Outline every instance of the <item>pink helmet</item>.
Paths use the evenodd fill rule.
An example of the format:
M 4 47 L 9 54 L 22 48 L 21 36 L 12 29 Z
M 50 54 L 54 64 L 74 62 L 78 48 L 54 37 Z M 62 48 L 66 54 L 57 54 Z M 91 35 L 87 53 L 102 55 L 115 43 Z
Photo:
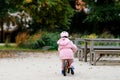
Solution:
M 60 35 L 62 37 L 66 37 L 64 36 L 68 37 L 69 35 L 69 33 L 65 31 L 61 32 Z

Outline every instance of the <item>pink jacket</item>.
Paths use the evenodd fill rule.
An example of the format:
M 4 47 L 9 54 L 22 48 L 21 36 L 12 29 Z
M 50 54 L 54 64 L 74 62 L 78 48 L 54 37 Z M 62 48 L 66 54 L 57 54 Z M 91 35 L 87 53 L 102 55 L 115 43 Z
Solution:
M 57 41 L 58 47 L 59 55 L 61 59 L 73 59 L 74 57 L 74 53 L 76 53 L 77 49 L 76 45 L 75 44 L 74 45 L 72 41 L 67 38 L 61 38 Z

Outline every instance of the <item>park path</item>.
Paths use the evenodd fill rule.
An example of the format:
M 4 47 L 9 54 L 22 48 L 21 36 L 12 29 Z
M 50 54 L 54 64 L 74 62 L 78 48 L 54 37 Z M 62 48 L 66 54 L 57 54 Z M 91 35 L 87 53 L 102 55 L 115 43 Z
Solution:
M 75 63 L 74 61 L 75 67 L 75 75 L 71 75 L 69 74 L 65 77 L 61 75 L 61 70 L 60 72 L 61 65 L 57 52 L 34 52 L 35 54 L 28 52 L 30 53 L 25 53 L 26 52 L 22 53 L 18 53 L 22 56 L 11 58 L 1 58 L 0 61 L 0 80 L 120 80 L 120 66 L 92 66 L 88 63 L 78 61 L 77 57 L 76 59 L 75 57 Z

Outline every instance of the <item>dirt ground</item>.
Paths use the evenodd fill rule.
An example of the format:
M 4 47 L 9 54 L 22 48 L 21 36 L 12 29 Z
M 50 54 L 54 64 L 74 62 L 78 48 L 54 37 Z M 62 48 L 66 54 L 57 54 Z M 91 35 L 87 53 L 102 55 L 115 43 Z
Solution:
M 75 69 L 75 73 L 74 75 L 68 74 L 64 77 L 61 73 L 61 63 L 58 55 L 57 52 L 41 52 L 27 53 L 23 52 L 25 53 L 19 53 L 19 55 L 18 57 L 10 58 L 0 58 L 0 80 L 120 80 L 120 65 L 115 66 L 109 65 L 111 66 L 104 66 L 106 65 L 100 66 L 93 66 L 91 65 L 87 62 L 78 61 L 78 60 L 76 57 L 74 61 Z

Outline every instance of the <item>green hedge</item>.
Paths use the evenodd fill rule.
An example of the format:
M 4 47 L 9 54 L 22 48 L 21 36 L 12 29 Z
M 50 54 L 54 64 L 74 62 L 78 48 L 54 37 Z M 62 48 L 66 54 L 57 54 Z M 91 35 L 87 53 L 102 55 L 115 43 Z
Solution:
M 33 36 L 32 36 L 27 40 L 23 43 L 18 46 L 22 48 L 36 49 L 46 49 L 44 48 L 49 49 L 55 49 L 53 50 L 57 49 L 57 41 L 59 38 L 59 33 L 55 32 L 55 33 L 44 32 L 44 34 L 43 32 L 41 37 L 41 35 L 35 40 L 33 40 Z

